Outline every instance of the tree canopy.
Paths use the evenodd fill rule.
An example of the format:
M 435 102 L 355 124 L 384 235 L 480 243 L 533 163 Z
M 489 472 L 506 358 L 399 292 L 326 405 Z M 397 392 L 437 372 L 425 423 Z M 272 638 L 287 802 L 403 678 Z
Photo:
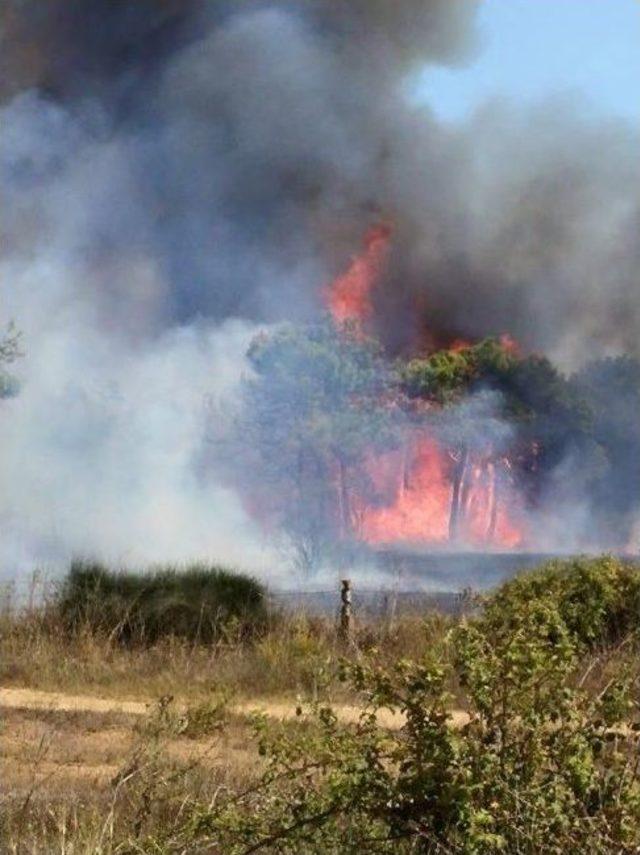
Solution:
M 640 507 L 640 360 L 627 356 L 593 361 L 575 375 L 572 382 L 577 394 L 587 403 L 592 417 L 594 440 L 607 462 L 594 485 L 594 502 L 599 509 L 602 532 L 612 533 L 616 541 L 627 536 Z
M 357 497 L 371 495 L 367 462 L 375 454 L 401 445 L 408 425 L 433 431 L 460 463 L 459 481 L 468 455 L 476 450 L 484 456 L 493 444 L 494 462 L 508 458 L 509 478 L 514 479 L 531 507 L 553 498 L 569 504 L 579 501 L 590 504 L 602 530 L 608 529 L 617 547 L 626 538 L 638 505 L 640 477 L 640 362 L 629 357 L 592 363 L 574 377 L 566 377 L 545 356 L 523 355 L 509 342 L 493 338 L 403 362 L 390 363 L 378 344 L 347 325 L 337 330 L 330 322 L 308 326 L 287 325 L 256 337 L 247 353 L 253 374 L 246 380 L 243 430 L 251 472 L 264 486 L 271 512 L 277 512 L 282 527 L 303 541 L 353 534 Z
M 248 356 L 256 375 L 248 383 L 248 390 L 255 415 L 262 420 L 277 420 L 285 430 L 287 444 L 297 451 L 311 443 L 320 454 L 329 453 L 348 461 L 357 459 L 365 448 L 380 443 L 389 425 L 382 404 L 390 388 L 391 376 L 376 342 L 362 338 L 350 327 L 336 331 L 329 323 L 302 328 L 288 325 L 271 334 L 258 336 L 251 345 Z M 280 434 L 277 430 L 272 436 L 279 442 Z
M 392 383 L 392 374 L 376 342 L 362 338 L 356 330 L 347 325 L 338 331 L 328 322 L 304 327 L 285 325 L 274 332 L 261 334 L 252 342 L 248 355 L 254 374 L 245 382 L 243 435 L 250 448 L 251 472 L 247 474 L 255 485 L 257 474 L 258 494 L 265 487 L 264 510 L 288 533 L 304 565 L 308 566 L 327 543 L 351 535 L 355 524 L 354 492 L 366 475 L 363 460 L 367 454 L 393 443 L 393 408 L 389 400 Z

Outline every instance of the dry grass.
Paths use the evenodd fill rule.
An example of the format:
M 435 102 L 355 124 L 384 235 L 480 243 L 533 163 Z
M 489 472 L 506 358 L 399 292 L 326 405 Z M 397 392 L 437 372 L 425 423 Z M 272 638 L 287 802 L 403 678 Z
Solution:
M 113 714 L 13 710 L 4 712 L 0 745 L 5 773 L 2 800 L 4 821 L 0 851 L 11 853 L 115 853 L 128 841 L 148 842 L 153 835 L 170 833 L 188 802 L 209 803 L 222 789 L 246 787 L 261 771 L 260 758 L 252 746 L 250 722 L 236 716 L 193 717 L 198 727 L 189 729 L 183 713 L 178 714 L 166 703 L 153 708 L 147 718 Z
M 65 632 L 54 610 L 47 607 L 46 597 L 35 597 L 19 610 L 6 601 L 0 615 L 0 686 L 149 702 L 151 711 L 145 716 L 117 712 L 5 709 L 0 740 L 3 770 L 1 851 L 18 855 L 114 855 L 174 851 L 165 846 L 192 806 L 212 804 L 226 792 L 246 788 L 261 774 L 261 760 L 253 744 L 249 710 L 265 705 L 276 711 L 292 710 L 297 699 L 327 699 L 346 706 L 356 701 L 337 679 L 338 662 L 343 656 L 388 665 L 400 659 L 417 659 L 432 650 L 440 659 L 447 657 L 447 632 L 454 619 L 437 614 L 400 616 L 392 626 L 384 619 L 371 619 L 357 624 L 353 643 L 347 647 L 339 640 L 334 621 L 300 614 L 275 617 L 264 634 L 249 641 L 239 638 L 204 646 L 168 637 L 150 646 L 123 646 L 107 632 L 94 632 L 87 626 L 74 633 Z M 630 641 L 604 651 L 590 653 L 578 676 L 587 690 L 599 693 L 623 661 L 638 674 L 637 646 Z
M 5 819 L 0 851 L 10 853 L 84 855 L 161 850 L 162 837 L 169 838 L 190 803 L 208 804 L 226 790 L 243 788 L 259 774 L 261 760 L 251 740 L 250 709 L 268 706 L 278 716 L 294 709 L 296 700 L 323 697 L 347 703 L 352 699 L 335 677 L 340 657 L 367 657 L 389 662 L 401 656 L 415 657 L 441 640 L 449 620 L 436 616 L 430 622 L 416 616 L 399 619 L 392 628 L 385 620 L 372 620 L 357 626 L 353 645 L 347 647 L 339 640 L 334 621 L 302 615 L 276 616 L 266 633 L 252 641 L 230 639 L 209 646 L 168 638 L 149 646 L 123 646 L 109 634 L 85 628 L 68 634 L 41 593 L 19 610 L 6 601 L 0 615 L 0 686 L 152 703 L 150 714 L 143 718 L 123 713 L 49 710 L 4 710 L 4 726 L 0 740 L 5 776 L 2 807 Z
M 100 696 L 152 700 L 167 694 L 179 696 L 188 702 L 210 698 L 212 694 L 223 692 L 240 699 L 257 697 L 312 698 L 326 691 L 341 691 L 335 680 L 336 665 L 341 656 L 369 656 L 386 663 L 402 657 L 415 658 L 440 642 L 451 620 L 435 614 L 430 617 L 404 616 L 390 626 L 387 620 L 371 619 L 356 626 L 353 644 L 345 649 L 332 619 L 303 615 L 274 615 L 266 631 L 259 637 L 249 642 L 241 638 L 229 638 L 211 645 L 195 644 L 171 637 L 163 639 L 150 646 L 124 646 L 108 632 L 97 632 L 86 626 L 71 634 L 66 631 L 54 609 L 47 606 L 44 598 L 45 606 L 29 604 L 18 611 L 7 601 L 0 615 L 0 685 Z

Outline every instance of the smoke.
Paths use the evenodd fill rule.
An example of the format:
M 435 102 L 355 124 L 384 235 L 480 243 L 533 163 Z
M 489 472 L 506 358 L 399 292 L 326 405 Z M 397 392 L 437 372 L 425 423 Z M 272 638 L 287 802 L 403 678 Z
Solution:
M 637 230 L 640 214 L 637 188 L 640 171 L 634 153 L 639 138 L 625 124 L 589 116 L 588 110 L 560 101 L 524 111 L 492 105 L 479 112 L 465 131 L 464 148 L 458 152 L 458 168 L 452 171 L 458 217 L 435 234 L 415 234 L 407 248 L 397 247 L 400 274 L 413 297 L 421 288 L 427 305 L 426 318 L 436 332 L 468 338 L 509 331 L 528 349 L 545 352 L 565 367 L 578 365 L 587 358 L 621 352 L 638 353 L 640 314 L 637 298 Z M 430 223 L 425 210 L 423 222 Z
M 196 453 L 206 440 L 204 410 L 213 390 L 223 401 L 226 389 L 236 382 L 248 341 L 246 328 L 239 322 L 232 322 L 207 330 L 177 328 L 158 338 L 152 345 L 134 352 L 82 325 L 70 337 L 68 326 L 51 334 L 32 350 L 32 359 L 46 366 L 13 401 L 4 404 L 0 476 L 9 489 L 3 508 L 4 543 L 3 548 L 3 574 L 18 575 L 22 566 L 57 566 L 72 554 L 101 556 L 117 565 L 150 562 L 180 562 L 187 557 L 223 557 L 227 562 L 265 572 L 273 559 L 233 492 L 198 472 Z
M 207 441 L 205 395 L 218 394 L 233 402 L 248 340 L 265 324 L 318 317 L 322 286 L 345 265 L 368 225 L 382 218 L 394 224 L 395 248 L 387 274 L 374 296 L 380 335 L 393 351 L 510 330 L 529 348 L 545 349 L 571 366 L 598 352 L 636 351 L 640 321 L 636 292 L 638 204 L 637 136 L 626 127 L 558 104 L 525 113 L 490 104 L 463 127 L 440 127 L 428 110 L 409 106 L 403 94 L 407 76 L 426 63 L 462 63 L 475 48 L 475 0 L 255 0 L 242 4 L 212 0 L 145 0 L 129 4 L 98 0 L 7 0 L 0 10 L 0 179 L 3 189 L 0 270 L 4 286 L 1 310 L 24 330 L 27 355 L 21 367 L 22 394 L 1 404 L 2 496 L 0 512 L 5 532 L 0 564 L 11 567 L 93 551 L 136 561 L 206 554 L 259 567 L 272 560 L 237 496 L 210 470 L 202 474 Z

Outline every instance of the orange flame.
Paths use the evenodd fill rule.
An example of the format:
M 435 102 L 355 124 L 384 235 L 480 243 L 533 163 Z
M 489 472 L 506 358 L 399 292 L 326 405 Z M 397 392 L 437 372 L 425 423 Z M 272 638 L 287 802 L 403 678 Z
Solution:
M 424 428 L 407 436 L 404 449 L 370 457 L 365 466 L 374 490 L 375 500 L 366 501 L 360 496 L 351 496 L 351 504 L 357 507 L 355 532 L 360 539 L 373 544 L 404 542 L 516 548 L 524 541 L 519 519 L 519 498 L 509 479 L 508 461 L 496 459 L 489 453 L 462 456 L 442 447 Z M 335 323 L 339 326 L 350 321 L 361 335 L 373 314 L 372 292 L 382 272 L 389 253 L 391 229 L 384 224 L 370 229 L 365 238 L 363 251 L 352 259 L 347 270 L 326 289 L 325 295 L 328 308 Z M 513 354 L 519 353 L 518 344 L 507 334 L 501 337 L 502 345 Z M 457 340 L 450 346 L 455 352 L 473 346 L 466 340 Z M 344 512 L 345 496 L 341 494 L 339 503 Z
M 370 461 L 369 466 L 371 478 L 378 491 L 390 495 L 390 501 L 380 507 L 369 507 L 363 510 L 360 536 L 366 541 L 372 543 L 390 543 L 394 541 L 444 543 L 448 540 L 451 487 L 446 459 L 435 442 L 429 436 L 412 440 L 402 452 L 392 452 Z
M 439 445 L 434 438 L 424 432 L 413 437 L 402 452 L 393 452 L 368 461 L 369 473 L 377 491 L 387 497 L 387 502 L 381 506 L 366 506 L 361 510 L 359 537 L 372 544 L 388 544 L 396 542 L 477 547 L 515 548 L 522 545 L 523 537 L 518 518 L 519 499 L 507 476 L 504 462 L 495 460 L 489 455 L 473 455 L 463 464 Z M 454 485 L 458 468 L 458 488 Z
M 505 352 L 517 357 L 522 355 L 522 348 L 519 342 L 508 333 L 503 333 L 499 339 L 501 345 Z
M 326 291 L 326 300 L 328 308 L 335 323 L 340 325 L 352 321 L 361 333 L 374 312 L 371 293 L 383 269 L 387 257 L 390 244 L 391 230 L 389 226 L 381 224 L 370 229 L 365 237 L 363 251 L 352 259 L 347 271 L 335 279 Z
M 468 341 L 464 339 L 456 339 L 450 344 L 448 348 L 451 352 L 458 353 L 468 350 L 472 347 L 472 344 Z

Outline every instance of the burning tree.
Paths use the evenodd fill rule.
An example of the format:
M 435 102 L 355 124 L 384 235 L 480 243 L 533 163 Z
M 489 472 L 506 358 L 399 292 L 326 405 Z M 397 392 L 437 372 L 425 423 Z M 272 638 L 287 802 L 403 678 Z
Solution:
M 626 544 L 637 507 L 640 440 L 634 406 L 640 401 L 640 365 L 632 360 L 600 362 L 573 378 L 564 377 L 545 357 L 522 354 L 508 339 L 487 339 L 474 345 L 461 343 L 449 349 L 406 361 L 386 359 L 378 344 L 357 325 L 324 323 L 312 326 L 287 326 L 255 339 L 248 354 L 254 373 L 245 383 L 243 479 L 249 506 L 267 524 L 288 534 L 306 568 L 312 566 L 331 545 L 362 541 L 374 544 L 405 542 L 483 548 L 521 548 L 539 538 L 552 513 L 564 521 L 578 502 L 603 503 L 596 516 L 611 533 L 617 549 Z M 618 528 L 608 523 L 610 514 L 616 515 Z
M 510 339 L 503 337 L 499 339 L 487 339 L 475 345 L 460 344 L 452 349 L 410 361 L 401 372 L 403 389 L 409 399 L 430 402 L 453 414 L 454 430 L 440 431 L 453 463 L 451 474 L 451 508 L 449 538 L 455 541 L 464 529 L 466 516 L 472 540 L 482 539 L 482 525 L 487 543 L 511 541 L 515 531 L 499 533 L 500 495 L 512 506 L 524 500 L 527 505 L 535 503 L 545 491 L 557 467 L 572 454 L 592 452 L 590 410 L 571 383 L 544 356 L 523 356 Z M 461 404 L 480 394 L 491 395 L 493 424 L 472 408 Z M 469 518 L 474 472 L 476 481 L 482 485 L 478 504 L 487 510 L 480 520 Z M 451 415 L 444 422 L 451 423 Z
M 328 546 L 360 540 L 373 544 L 407 543 L 480 548 L 522 548 L 533 542 L 573 549 L 577 535 L 588 548 L 607 539 L 589 540 L 588 529 L 577 527 L 576 507 L 587 507 L 586 520 L 599 519 L 617 549 L 627 543 L 638 505 L 640 438 L 636 415 L 640 405 L 640 363 L 627 359 L 600 362 L 569 379 L 544 356 L 525 354 L 508 334 L 474 343 L 451 339 L 448 347 L 394 360 L 370 334 L 376 323 L 376 289 L 389 258 L 391 229 L 382 225 L 368 230 L 362 251 L 323 292 L 330 317 L 320 324 L 300 327 L 289 325 L 255 339 L 248 354 L 254 373 L 245 385 L 243 474 L 247 504 L 264 522 L 289 534 L 305 567 L 311 567 Z M 556 543 L 544 529 L 554 528 L 564 540 Z M 599 506 L 607 507 L 618 521 L 614 526 Z
M 357 496 L 366 489 L 363 459 L 373 451 L 394 445 L 393 408 L 382 403 L 388 399 L 392 375 L 375 341 L 362 337 L 356 329 L 348 325 L 338 331 L 331 323 L 305 327 L 285 326 L 274 333 L 258 336 L 250 348 L 249 357 L 254 373 L 245 385 L 245 416 L 243 434 L 250 449 L 253 500 L 261 517 L 288 532 L 304 565 L 311 566 L 327 543 L 354 538 L 359 529 Z
M 477 536 L 492 544 L 497 534 L 500 496 L 511 482 L 511 462 L 504 450 L 505 431 L 497 420 L 503 407 L 500 385 L 489 380 L 505 376 L 513 369 L 518 357 L 514 349 L 502 342 L 488 339 L 475 346 L 461 344 L 451 349 L 437 352 L 426 358 L 411 360 L 401 371 L 402 388 L 410 400 L 427 401 L 451 410 L 440 420 L 442 424 L 438 434 L 451 461 L 451 495 L 448 537 L 454 543 L 463 535 Z M 482 495 L 478 498 L 486 512 L 480 520 L 472 502 L 474 477 Z M 478 400 L 484 402 L 484 413 L 476 407 L 462 406 L 462 402 L 475 394 L 483 394 Z
M 312 565 L 327 544 L 359 539 L 371 542 L 414 541 L 441 543 L 458 541 L 515 545 L 521 536 L 505 505 L 515 503 L 513 465 L 506 448 L 514 440 L 505 416 L 506 404 L 494 379 L 508 376 L 520 359 L 501 343 L 492 341 L 404 364 L 385 361 L 378 345 L 350 323 L 337 326 L 327 323 L 310 327 L 287 327 L 255 339 L 248 356 L 255 372 L 245 388 L 245 423 L 242 433 L 250 450 L 251 500 L 258 515 L 289 533 L 305 565 Z
M 409 540 L 434 543 L 495 544 L 514 547 L 522 540 L 510 455 L 513 439 L 513 427 L 505 415 L 506 406 L 500 386 L 489 379 L 508 373 L 519 359 L 510 343 L 487 339 L 476 346 L 460 344 L 453 348 L 412 360 L 398 367 L 398 395 L 407 417 L 401 475 L 391 501 L 368 515 L 366 529 L 368 537 L 374 541 Z

